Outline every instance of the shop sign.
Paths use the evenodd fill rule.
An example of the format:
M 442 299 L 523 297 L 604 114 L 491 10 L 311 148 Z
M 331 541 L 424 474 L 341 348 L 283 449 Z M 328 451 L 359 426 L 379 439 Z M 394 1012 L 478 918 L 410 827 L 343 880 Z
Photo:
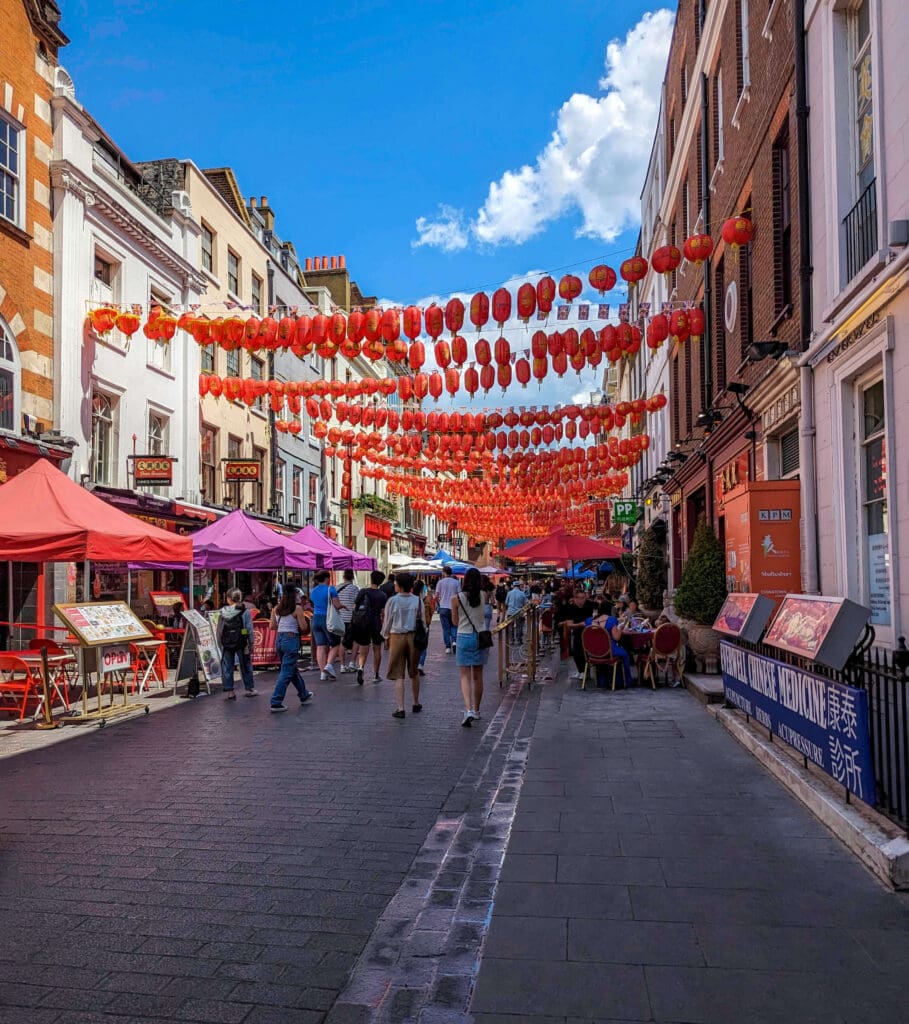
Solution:
M 851 331 L 844 336 L 841 340 L 829 353 L 826 358 L 828 364 L 832 363 L 858 341 L 881 320 L 881 310 L 876 310 Z
M 715 499 L 717 504 L 721 506 L 724 502 L 725 496 L 747 482 L 749 478 L 749 460 L 747 451 L 743 451 L 732 460 L 724 465 L 717 473 L 715 477 Z
M 102 647 L 98 660 L 98 670 L 100 675 L 105 675 L 128 671 L 131 665 L 129 645 L 124 644 Z
M 392 536 L 392 530 L 391 523 L 385 520 L 369 515 L 364 516 L 365 533 L 365 537 L 390 541 Z
M 634 524 L 638 521 L 640 511 L 636 502 L 629 500 L 616 500 L 613 504 L 613 513 L 612 518 L 615 523 Z
M 135 486 L 139 487 L 143 486 L 172 485 L 173 479 L 173 464 L 177 461 L 175 457 L 163 456 L 130 456 L 133 466 L 133 476 Z
M 726 700 L 753 718 L 862 800 L 874 804 L 876 795 L 873 765 L 871 755 L 867 693 L 739 647 L 723 640 L 720 645 L 722 676 Z
M 253 459 L 233 459 L 224 461 L 224 479 L 228 482 L 258 482 L 261 478 L 261 461 Z
M 606 502 L 595 504 L 594 509 L 595 533 L 598 535 L 604 535 L 608 533 L 611 527 L 610 505 Z

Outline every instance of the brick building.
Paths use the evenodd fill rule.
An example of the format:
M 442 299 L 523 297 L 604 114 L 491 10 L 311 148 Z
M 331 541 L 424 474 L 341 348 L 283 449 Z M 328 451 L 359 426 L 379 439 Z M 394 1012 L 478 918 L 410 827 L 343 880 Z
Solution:
M 794 358 L 782 358 L 803 348 L 799 315 L 799 257 L 794 52 L 791 4 L 759 0 L 680 0 L 664 85 L 664 123 L 667 171 L 664 194 L 657 210 L 644 210 L 646 232 L 656 245 L 682 242 L 693 233 L 708 232 L 715 242 L 712 257 L 699 266 L 685 261 L 669 282 L 670 300 L 701 304 L 708 323 L 703 341 L 677 345 L 669 353 L 671 448 L 664 465 L 671 475 L 663 487 L 672 505 L 672 578 L 678 580 L 699 516 L 705 514 L 726 546 L 729 588 L 777 593 L 800 589 L 798 523 L 799 377 Z M 739 525 L 739 505 L 730 516 L 731 502 L 771 492 L 775 522 L 789 522 L 789 533 L 768 546 L 780 560 L 769 568 L 753 557 L 753 543 Z M 750 218 L 755 229 L 751 243 L 735 251 L 721 240 L 723 222 L 740 214 Z M 783 478 L 792 482 L 770 487 L 759 483 Z

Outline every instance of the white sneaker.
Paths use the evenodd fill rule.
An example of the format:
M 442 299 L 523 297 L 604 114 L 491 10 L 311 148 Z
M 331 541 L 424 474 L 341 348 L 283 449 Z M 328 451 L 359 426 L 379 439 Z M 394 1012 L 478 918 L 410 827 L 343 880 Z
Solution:
M 471 712 L 473 719 L 478 721 L 482 718 L 479 712 L 475 710 Z
M 337 676 L 333 664 L 327 664 L 325 667 L 325 673 L 328 678 L 336 680 Z
M 462 721 L 462 726 L 467 727 L 471 727 L 473 719 L 473 713 L 470 711 L 465 711 Z
M 327 677 L 325 671 L 321 671 L 319 677 L 320 681 L 326 681 Z

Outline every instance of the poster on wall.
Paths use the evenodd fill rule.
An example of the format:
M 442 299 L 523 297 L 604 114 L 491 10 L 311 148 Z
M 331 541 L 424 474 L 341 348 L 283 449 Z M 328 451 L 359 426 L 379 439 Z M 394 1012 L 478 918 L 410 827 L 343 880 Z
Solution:
M 720 661 L 726 700 L 746 713 L 864 801 L 873 805 L 876 797 L 875 778 L 870 746 L 868 696 L 866 692 L 813 674 L 737 646 L 728 640 L 720 643 Z
M 868 593 L 869 603 L 871 611 L 871 623 L 874 625 L 891 626 L 891 604 L 890 591 L 891 587 L 889 545 L 887 533 L 867 536 Z
M 838 670 L 842 668 L 869 620 L 871 610 L 845 598 L 816 595 L 790 594 L 783 599 L 765 637 L 765 643 Z

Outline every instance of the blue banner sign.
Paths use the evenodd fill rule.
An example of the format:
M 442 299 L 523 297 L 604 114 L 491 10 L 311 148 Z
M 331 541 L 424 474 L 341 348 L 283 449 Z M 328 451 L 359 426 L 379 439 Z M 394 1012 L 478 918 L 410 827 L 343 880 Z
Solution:
M 721 667 L 726 700 L 752 717 L 865 802 L 873 804 L 876 796 L 869 727 L 868 697 L 865 691 L 843 685 L 723 641 L 721 645 Z

